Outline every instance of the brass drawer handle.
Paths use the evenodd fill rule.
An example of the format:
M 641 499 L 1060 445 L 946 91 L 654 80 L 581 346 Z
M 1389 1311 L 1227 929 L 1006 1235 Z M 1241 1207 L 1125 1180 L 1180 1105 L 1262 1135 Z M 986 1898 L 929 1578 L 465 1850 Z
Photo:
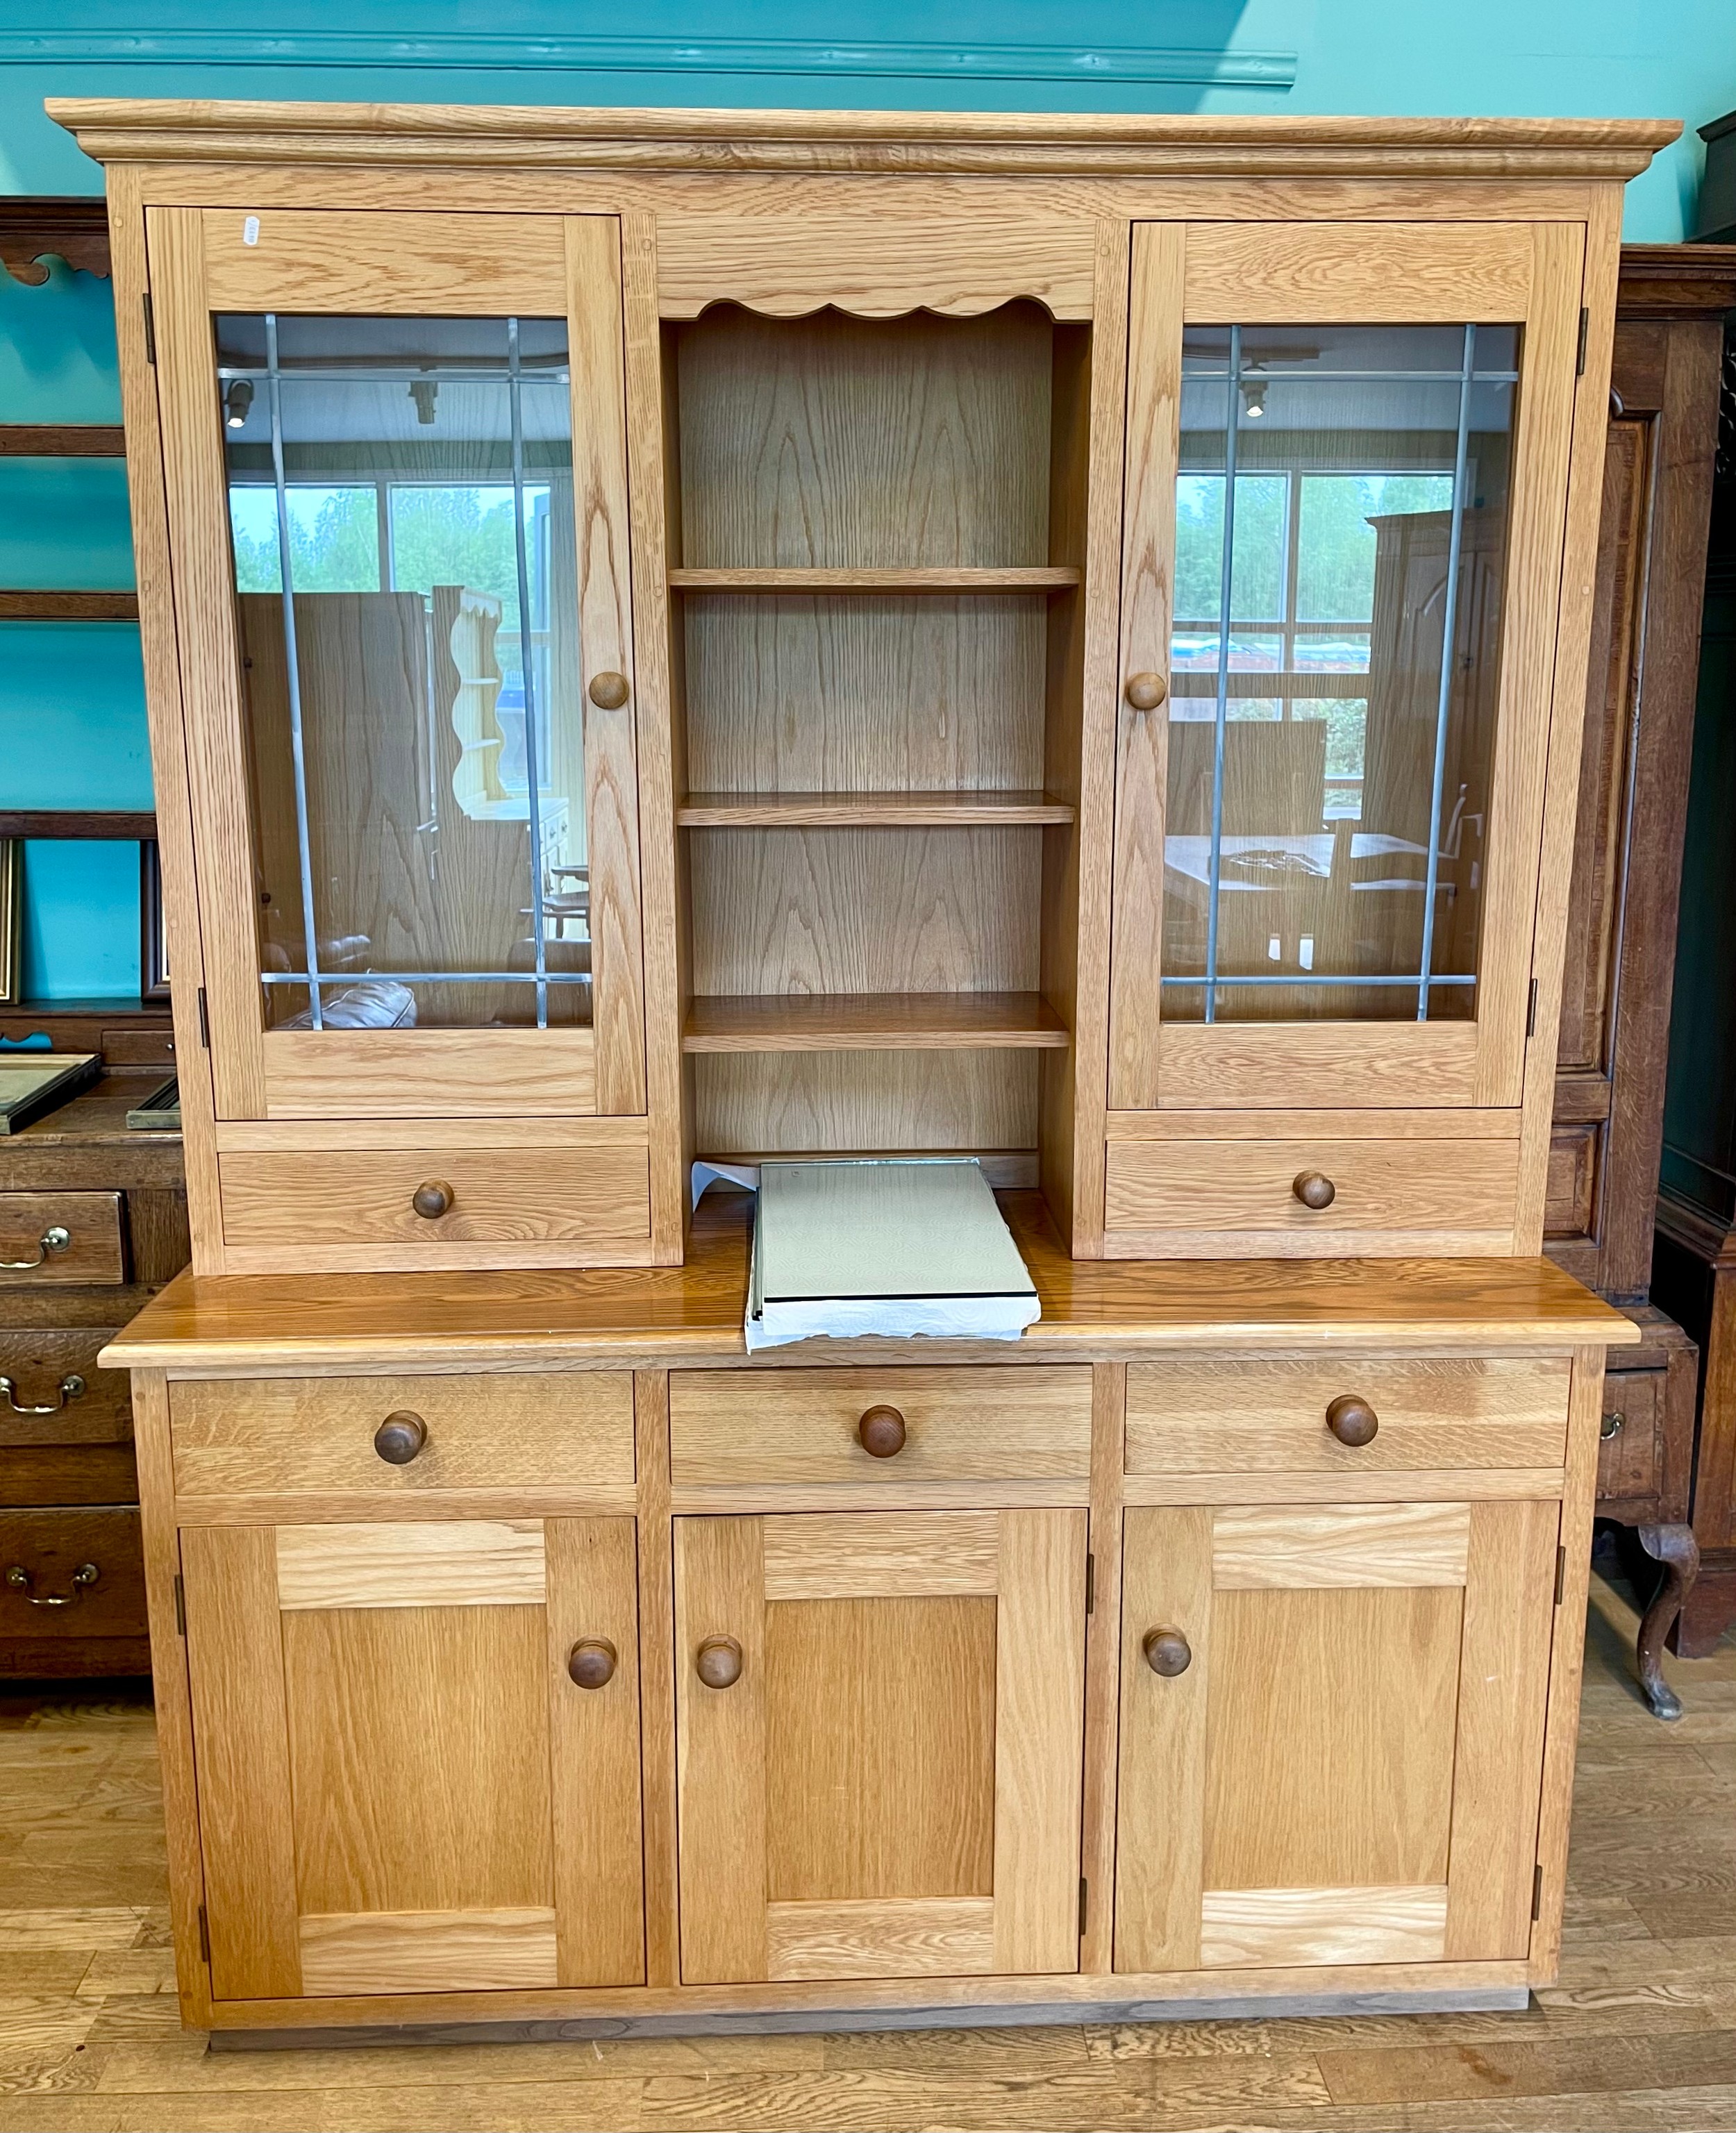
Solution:
M 1625 1413 L 1621 1410 L 1603 1414 L 1600 1424 L 1600 1440 L 1607 1442 L 1618 1433 L 1625 1425 Z
M 742 1648 L 737 1640 L 729 1636 L 712 1636 L 702 1641 L 696 1654 L 696 1669 L 702 1683 L 719 1691 L 733 1686 L 740 1678 L 743 1663 Z
M 32 1590 L 32 1574 L 22 1565 L 15 1563 L 8 1567 L 5 1579 L 7 1587 L 22 1593 L 30 1605 L 38 1607 L 59 1609 L 75 1605 L 84 1590 L 98 1582 L 100 1574 L 98 1566 L 90 1562 L 79 1566 L 72 1573 L 70 1582 L 75 1589 L 66 1595 L 36 1595 Z
M 901 1412 L 888 1404 L 872 1406 L 861 1415 L 856 1434 L 864 1450 L 875 1459 L 887 1459 L 900 1452 L 906 1443 L 906 1426 Z
M 34 1256 L 29 1259 L 0 1261 L 0 1270 L 14 1271 L 32 1270 L 41 1266 L 51 1254 L 59 1254 L 67 1250 L 71 1242 L 70 1232 L 65 1227 L 55 1224 L 46 1229 L 39 1240 Z
M 389 1414 L 377 1428 L 373 1441 L 377 1455 L 383 1461 L 395 1466 L 407 1466 L 421 1453 L 427 1443 L 428 1432 L 424 1419 L 412 1411 L 400 1410 Z
M 602 710 L 619 710 L 627 702 L 630 691 L 627 676 L 618 672 L 605 670 L 594 676 L 589 685 L 587 693 L 593 705 Z
M 1319 1171 L 1305 1171 L 1298 1174 L 1293 1182 L 1292 1191 L 1295 1197 L 1304 1206 L 1314 1211 L 1320 1211 L 1330 1206 L 1335 1200 L 1336 1188 L 1332 1179 Z
M 1192 1661 L 1191 1648 L 1184 1633 L 1173 1628 L 1156 1628 L 1147 1632 L 1142 1641 L 1142 1650 L 1149 1667 L 1161 1678 L 1174 1678 L 1186 1671 Z
M 436 1220 L 448 1213 L 455 1202 L 456 1194 L 451 1184 L 442 1180 L 427 1180 L 419 1184 L 412 1196 L 412 1204 L 414 1212 L 419 1216 L 427 1220 Z
M 600 1689 L 610 1682 L 616 1671 L 618 1654 L 615 1644 L 605 1637 L 583 1638 L 571 1647 L 567 1667 L 571 1679 L 579 1688 L 588 1690 Z
M 1342 1394 L 1331 1400 L 1325 1411 L 1326 1427 L 1339 1442 L 1351 1448 L 1360 1448 L 1372 1441 L 1378 1430 L 1377 1415 L 1368 1403 L 1355 1395 Z
M 78 1373 L 68 1373 L 60 1382 L 58 1399 L 52 1403 L 36 1404 L 22 1404 L 17 1400 L 15 1382 L 10 1376 L 0 1375 L 0 1394 L 3 1394 L 12 1413 L 21 1416 L 36 1417 L 55 1414 L 84 1395 L 87 1389 L 84 1379 Z
M 1164 676 L 1153 672 L 1139 672 L 1128 676 L 1124 687 L 1125 700 L 1131 708 L 1142 712 L 1153 711 L 1164 702 L 1168 693 L 1168 685 Z

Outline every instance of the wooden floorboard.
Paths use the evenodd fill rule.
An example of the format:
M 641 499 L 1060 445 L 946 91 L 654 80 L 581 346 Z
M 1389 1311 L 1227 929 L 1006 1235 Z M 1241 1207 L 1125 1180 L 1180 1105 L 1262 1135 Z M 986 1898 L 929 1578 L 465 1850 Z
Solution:
M 0 2133 L 573 2133 L 752 2128 L 761 2133 L 899 2133 L 928 2128 L 1116 2133 L 1116 2129 L 1227 2129 L 1262 2133 L 1736 2133 L 1736 1641 L 1705 1662 L 1668 1664 L 1686 1708 L 1673 1726 L 1651 1719 L 1632 1685 L 1632 1613 L 1621 1591 L 1594 1578 L 1561 1982 L 1518 2012 L 689 2039 L 670 2038 L 210 2054 L 176 2021 L 151 1712 L 139 1693 L 78 1688 L 0 1692 Z

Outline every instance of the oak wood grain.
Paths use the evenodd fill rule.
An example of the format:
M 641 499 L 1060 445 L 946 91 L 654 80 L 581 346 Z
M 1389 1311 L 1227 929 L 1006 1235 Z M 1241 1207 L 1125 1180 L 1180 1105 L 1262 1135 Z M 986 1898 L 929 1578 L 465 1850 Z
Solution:
M 997 1969 L 994 1938 L 995 1900 L 986 1897 L 898 1897 L 876 1899 L 774 1901 L 767 1905 L 768 1975 L 775 1981 L 789 1981 L 986 1973 Z
M 283 1524 L 275 1529 L 277 1604 L 284 1611 L 540 1606 L 545 1597 L 544 1546 L 541 1524 L 533 1519 L 316 1526 Z

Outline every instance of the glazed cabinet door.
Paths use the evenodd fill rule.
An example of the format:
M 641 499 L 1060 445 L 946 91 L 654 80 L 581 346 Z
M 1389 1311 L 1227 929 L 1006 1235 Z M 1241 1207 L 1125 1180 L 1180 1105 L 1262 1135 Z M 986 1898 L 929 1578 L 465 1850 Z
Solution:
M 619 224 L 610 216 L 152 209 L 147 226 L 161 418 L 218 1120 L 642 1114 L 645 1081 Z
M 1521 1102 L 1582 290 L 1582 224 L 1140 224 L 1134 238 L 1116 806 L 1110 1110 L 1514 1110 Z M 1186 1228 L 1198 1194 L 1153 1162 L 1124 1173 L 1110 1229 Z M 1511 1186 L 1478 1171 L 1439 1228 L 1512 1229 Z M 1275 1228 L 1307 1216 L 1293 1206 L 1261 1222 L 1260 1191 L 1232 1151 L 1228 1228 Z
M 1555 1501 L 1139 1509 L 1126 1517 L 1115 1967 L 1123 1972 L 1521 1958 L 1529 1948 L 1559 1518 Z
M 220 2001 L 639 1983 L 644 1977 L 634 1529 L 629 1518 L 557 1520 L 185 1528 L 181 1548 L 212 1992 Z
M 682 1974 L 684 1983 L 1075 1971 L 1078 1966 L 1087 1514 L 1078 1509 L 680 1519 L 675 1522 Z

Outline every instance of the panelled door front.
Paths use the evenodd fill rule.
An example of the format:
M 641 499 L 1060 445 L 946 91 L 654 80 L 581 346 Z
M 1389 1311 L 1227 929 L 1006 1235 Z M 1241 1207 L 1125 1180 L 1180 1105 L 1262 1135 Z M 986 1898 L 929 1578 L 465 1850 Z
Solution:
M 1078 1966 L 1087 1514 L 1082 1509 L 678 1519 L 675 1527 L 682 1975 L 686 1983 L 1076 1971 Z
M 1529 1948 L 1559 1514 L 1553 1500 L 1325 1506 L 1140 1508 L 1126 1514 L 1115 1967 L 1122 1972 L 1523 1958 Z
M 1579 224 L 1144 224 L 1133 239 L 1109 1105 L 1111 1111 L 1474 1107 L 1512 1110 L 1521 1101 L 1582 288 L 1583 225 Z
M 614 217 L 152 208 L 147 222 L 160 405 L 217 1113 L 219 1120 L 643 1113 L 645 1081 L 619 224 Z
M 189 1528 L 181 1536 L 212 1993 L 227 2000 L 640 1983 L 644 1977 L 634 1528 L 630 1518 Z

